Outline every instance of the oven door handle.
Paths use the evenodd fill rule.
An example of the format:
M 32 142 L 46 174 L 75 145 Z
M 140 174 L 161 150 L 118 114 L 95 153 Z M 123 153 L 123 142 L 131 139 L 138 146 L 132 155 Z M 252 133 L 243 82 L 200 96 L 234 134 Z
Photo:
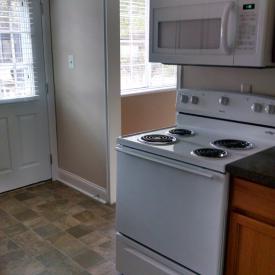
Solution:
M 119 146 L 117 146 L 116 149 L 119 152 L 125 153 L 129 155 L 143 159 L 157 163 L 177 169 L 188 173 L 193 174 L 204 177 L 209 179 L 213 179 L 215 175 L 205 172 L 194 169 L 168 161 L 163 160 L 158 157 L 152 157 L 144 154 L 140 154 L 136 152 L 131 151 L 124 148 L 123 149 Z

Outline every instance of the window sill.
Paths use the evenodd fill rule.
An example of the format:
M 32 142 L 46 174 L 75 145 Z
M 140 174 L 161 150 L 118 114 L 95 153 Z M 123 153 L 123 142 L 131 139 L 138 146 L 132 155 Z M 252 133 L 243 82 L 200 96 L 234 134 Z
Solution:
M 172 92 L 176 92 L 176 87 L 166 87 L 166 88 L 148 89 L 139 89 L 124 91 L 121 95 L 122 99 L 124 97 L 138 96 L 143 95 L 153 94 L 162 93 Z
M 33 96 L 21 98 L 5 99 L 0 99 L 0 105 L 2 104 L 6 104 L 21 103 L 33 101 L 35 101 L 39 99 L 39 96 L 37 95 L 35 96 Z

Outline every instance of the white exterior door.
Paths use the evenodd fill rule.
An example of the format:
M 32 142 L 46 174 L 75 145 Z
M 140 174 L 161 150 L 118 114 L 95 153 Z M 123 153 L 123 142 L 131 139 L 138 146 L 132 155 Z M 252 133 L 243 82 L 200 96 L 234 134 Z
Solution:
M 0 193 L 28 185 L 51 178 L 51 171 L 49 137 L 47 113 L 47 101 L 43 49 L 42 17 L 41 12 L 40 1 L 34 0 L 2 0 L 0 3 Z

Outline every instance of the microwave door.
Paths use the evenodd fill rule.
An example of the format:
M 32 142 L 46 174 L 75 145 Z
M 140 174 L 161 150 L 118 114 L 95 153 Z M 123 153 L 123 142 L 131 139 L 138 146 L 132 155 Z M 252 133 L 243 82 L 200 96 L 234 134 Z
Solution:
M 231 1 L 223 2 L 217 1 L 205 4 L 191 4 L 191 1 L 185 1 L 189 4 L 162 8 L 151 9 L 153 16 L 153 38 L 151 51 L 151 61 L 156 60 L 163 63 L 199 65 L 233 65 L 234 60 L 233 55 L 237 33 L 237 13 L 238 9 L 235 1 Z

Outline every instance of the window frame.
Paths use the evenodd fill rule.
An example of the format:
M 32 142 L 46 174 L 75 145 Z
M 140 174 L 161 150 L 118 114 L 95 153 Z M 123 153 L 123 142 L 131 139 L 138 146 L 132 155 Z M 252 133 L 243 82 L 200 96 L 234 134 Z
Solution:
M 121 91 L 121 97 L 126 97 L 142 95 L 155 94 L 161 93 L 165 93 L 176 92 L 176 86 L 170 87 L 166 86 L 168 87 L 157 88 L 147 89 L 132 89 Z

